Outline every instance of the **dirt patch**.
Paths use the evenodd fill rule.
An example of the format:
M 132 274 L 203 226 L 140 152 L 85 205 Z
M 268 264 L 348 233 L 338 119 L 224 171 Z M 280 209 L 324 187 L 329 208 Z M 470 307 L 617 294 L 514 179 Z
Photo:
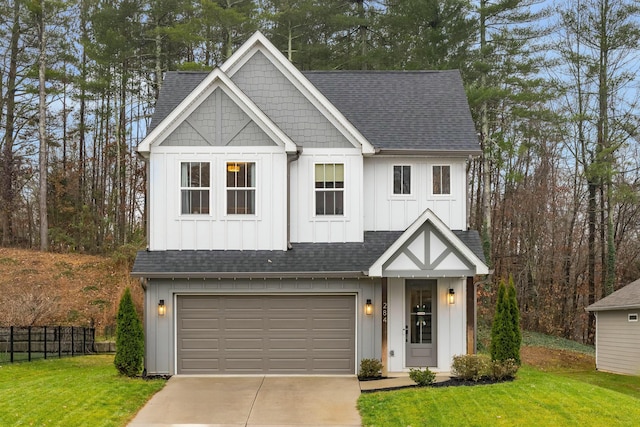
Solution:
M 115 324 L 115 317 L 120 298 L 125 288 L 130 287 L 135 302 L 141 314 L 143 292 L 139 282 L 129 276 L 130 267 L 127 263 L 107 257 L 76 254 L 61 254 L 20 249 L 0 248 L 0 303 L 3 308 L 0 312 L 0 326 L 59 325 L 96 326 L 100 335 L 106 328 L 108 333 Z
M 552 349 L 544 347 L 531 347 L 527 346 L 521 348 L 521 358 L 524 363 L 545 371 L 565 370 L 591 370 L 595 369 L 595 360 L 594 356 L 589 355 L 572 351 L 556 349 Z

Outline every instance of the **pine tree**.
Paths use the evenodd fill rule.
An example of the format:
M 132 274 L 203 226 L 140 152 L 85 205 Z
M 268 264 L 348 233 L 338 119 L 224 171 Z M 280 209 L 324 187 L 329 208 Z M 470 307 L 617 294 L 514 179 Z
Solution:
M 143 365 L 144 347 L 144 338 L 143 327 L 135 308 L 129 288 L 127 288 L 121 299 L 117 316 L 116 343 L 116 352 L 114 363 L 118 371 L 122 374 L 131 377 L 138 375 L 142 370 Z

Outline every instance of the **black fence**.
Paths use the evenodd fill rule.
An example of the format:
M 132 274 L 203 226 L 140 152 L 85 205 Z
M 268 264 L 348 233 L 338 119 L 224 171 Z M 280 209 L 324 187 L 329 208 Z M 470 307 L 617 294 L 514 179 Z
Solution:
M 66 326 L 12 327 L 0 327 L 0 363 L 27 361 L 38 359 L 56 358 L 79 355 L 91 354 L 95 353 L 95 328 Z

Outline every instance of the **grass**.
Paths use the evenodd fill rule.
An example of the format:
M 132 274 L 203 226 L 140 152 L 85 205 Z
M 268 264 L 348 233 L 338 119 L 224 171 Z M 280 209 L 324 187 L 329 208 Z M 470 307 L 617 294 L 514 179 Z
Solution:
M 613 384 L 627 381 L 640 388 L 640 378 L 616 376 L 609 378 L 611 374 L 593 373 L 598 381 L 586 380 L 581 375 L 569 376 L 543 371 L 524 365 L 518 373 L 518 377 L 515 381 L 491 385 L 481 385 L 469 387 L 451 387 L 412 389 L 366 394 L 361 395 L 358 404 L 364 426 L 425 426 L 429 425 L 448 426 L 513 426 L 517 425 L 538 426 L 560 425 L 565 426 L 636 426 L 640 417 L 640 391 L 625 394 L 614 390 Z M 594 384 L 600 380 L 604 385 Z
M 0 426 L 32 425 L 37 426 L 125 426 L 149 398 L 164 386 L 165 380 L 154 380 L 132 379 L 120 376 L 113 365 L 113 355 L 93 355 L 59 359 L 40 360 L 28 363 L 19 363 L 0 366 Z

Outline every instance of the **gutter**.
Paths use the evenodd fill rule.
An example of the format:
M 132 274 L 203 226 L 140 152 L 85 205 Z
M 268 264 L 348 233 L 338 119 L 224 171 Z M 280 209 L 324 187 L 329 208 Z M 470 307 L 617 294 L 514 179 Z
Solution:
M 365 278 L 369 277 L 364 271 L 353 271 L 307 272 L 301 271 L 299 272 L 132 272 L 130 276 L 151 279 L 214 279 L 254 279 L 291 278 L 295 279 L 302 278 L 338 278 L 343 279 L 350 278 Z
M 616 311 L 629 310 L 640 309 L 640 305 L 635 304 L 637 305 L 622 305 L 603 307 L 586 307 L 585 310 L 589 312 L 611 311 Z
M 287 182 L 287 195 L 286 193 L 287 205 L 286 207 L 287 211 L 286 238 L 287 246 L 287 250 L 292 250 L 291 239 L 291 174 L 290 172 L 291 168 L 291 164 L 295 161 L 297 161 L 302 153 L 302 148 L 298 148 L 295 153 L 296 154 L 287 155 L 287 174 L 286 178 Z
M 418 149 L 381 149 L 383 148 L 375 150 L 377 155 L 391 155 L 406 156 L 410 155 L 431 156 L 456 157 L 465 156 L 463 157 L 474 156 L 479 156 L 483 153 L 480 149 L 474 150 L 440 150 Z

